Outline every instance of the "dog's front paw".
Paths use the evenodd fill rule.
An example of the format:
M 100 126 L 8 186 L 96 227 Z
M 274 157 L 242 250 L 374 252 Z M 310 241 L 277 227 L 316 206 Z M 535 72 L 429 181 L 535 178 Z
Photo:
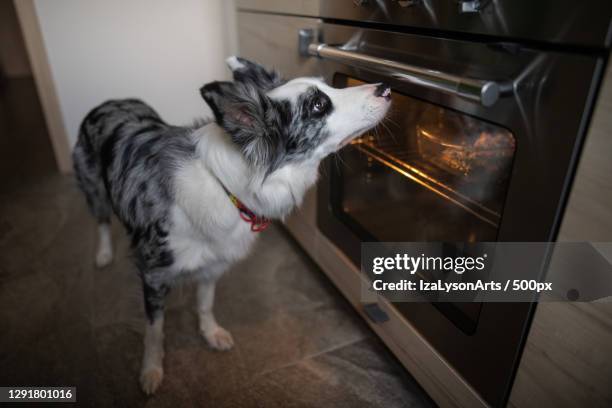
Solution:
M 148 395 L 152 395 L 157 390 L 161 383 L 163 378 L 163 369 L 160 367 L 153 367 L 151 368 L 143 369 L 141 373 L 140 380 L 141 386 L 144 393 Z
M 97 252 L 95 260 L 95 264 L 97 268 L 103 268 L 109 265 L 113 260 L 113 255 L 112 248 L 106 247 L 101 247 Z
M 219 326 L 213 330 L 209 333 L 203 332 L 203 335 L 210 347 L 216 350 L 225 351 L 229 350 L 233 347 L 234 343 L 233 337 L 230 332 Z

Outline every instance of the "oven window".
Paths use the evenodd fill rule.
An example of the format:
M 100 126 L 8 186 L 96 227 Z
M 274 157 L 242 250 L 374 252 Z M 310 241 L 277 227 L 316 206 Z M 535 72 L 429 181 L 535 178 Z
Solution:
M 362 241 L 413 242 L 433 241 L 446 243 L 449 251 L 461 250 L 452 243 L 496 241 L 516 146 L 515 137 L 506 129 L 453 110 L 429 103 L 394 91 L 391 110 L 386 120 L 376 128 L 357 139 L 339 152 L 339 163 L 331 167 L 330 205 L 333 215 L 357 235 Z M 436 302 L 432 304 L 467 335 L 476 331 L 482 304 Z M 366 82 L 338 74 L 334 79 L 335 86 L 358 86 Z M 410 314 L 410 304 L 396 303 L 396 308 L 403 314 Z M 426 279 L 435 279 L 435 276 L 422 276 Z
M 386 120 L 375 129 L 357 139 L 339 153 L 341 165 L 336 166 L 332 180 L 332 210 L 364 240 L 389 241 L 429 241 L 462 242 L 495 241 L 502 212 L 515 149 L 515 139 L 508 130 L 455 111 L 394 92 L 391 111 Z M 338 74 L 334 81 L 337 86 L 357 86 L 365 82 Z

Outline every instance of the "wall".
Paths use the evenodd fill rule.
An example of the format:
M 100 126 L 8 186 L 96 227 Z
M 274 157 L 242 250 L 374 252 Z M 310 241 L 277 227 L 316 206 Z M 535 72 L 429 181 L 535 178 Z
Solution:
M 0 0 L 0 74 L 10 78 L 28 77 L 32 75 L 20 28 L 12 0 Z
M 186 124 L 196 117 L 209 114 L 209 110 L 199 95 L 199 87 L 208 81 L 227 78 L 224 62 L 227 47 L 225 17 L 228 7 L 223 0 L 87 0 L 34 0 L 36 11 L 70 145 L 74 146 L 81 120 L 91 108 L 109 98 L 138 97 L 152 105 L 166 121 L 175 124 Z

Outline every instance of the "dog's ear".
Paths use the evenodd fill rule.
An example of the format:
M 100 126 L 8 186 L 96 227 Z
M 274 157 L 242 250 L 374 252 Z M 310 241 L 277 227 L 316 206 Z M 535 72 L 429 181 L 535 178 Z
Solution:
M 264 90 L 272 89 L 283 84 L 284 82 L 278 72 L 274 70 L 269 70 L 257 63 L 235 56 L 227 58 L 226 62 L 228 66 L 232 71 L 234 80 L 240 82 L 249 82 L 258 87 Z
M 257 166 L 270 166 L 274 161 L 281 142 L 280 131 L 281 127 L 277 115 L 271 114 L 274 108 L 273 103 L 265 94 L 251 84 L 247 83 L 213 82 L 203 86 L 200 90 L 201 95 L 213 111 L 216 121 L 230 136 L 232 140 L 239 148 L 250 163 Z
M 224 108 L 227 104 L 226 99 L 234 93 L 234 84 L 226 81 L 215 81 L 204 85 L 200 89 L 200 93 L 202 97 L 209 106 L 214 114 L 217 123 L 222 124 L 225 109 Z

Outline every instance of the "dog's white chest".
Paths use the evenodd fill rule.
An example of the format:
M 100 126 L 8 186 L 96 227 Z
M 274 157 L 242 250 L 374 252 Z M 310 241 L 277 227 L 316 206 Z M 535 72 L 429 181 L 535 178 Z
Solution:
M 240 219 L 237 209 L 234 208 L 234 214 L 217 214 L 216 218 L 204 219 L 202 223 L 193 222 L 182 210 L 175 208 L 173 212 L 173 226 L 169 235 L 168 243 L 174 255 L 174 263 L 173 268 L 179 272 L 200 272 L 206 274 L 215 274 L 222 273 L 228 265 L 245 257 L 248 253 L 256 237 L 256 233 L 252 232 L 248 224 Z
M 232 263 L 245 257 L 249 251 L 257 235 L 250 228 L 250 224 L 240 218 L 238 209 L 231 203 L 223 190 L 219 187 L 218 182 L 196 166 L 190 169 L 184 169 L 181 180 L 179 202 L 170 210 L 171 226 L 168 238 L 168 244 L 174 256 L 173 269 L 177 275 L 186 272 L 196 272 L 215 278 L 225 270 Z

